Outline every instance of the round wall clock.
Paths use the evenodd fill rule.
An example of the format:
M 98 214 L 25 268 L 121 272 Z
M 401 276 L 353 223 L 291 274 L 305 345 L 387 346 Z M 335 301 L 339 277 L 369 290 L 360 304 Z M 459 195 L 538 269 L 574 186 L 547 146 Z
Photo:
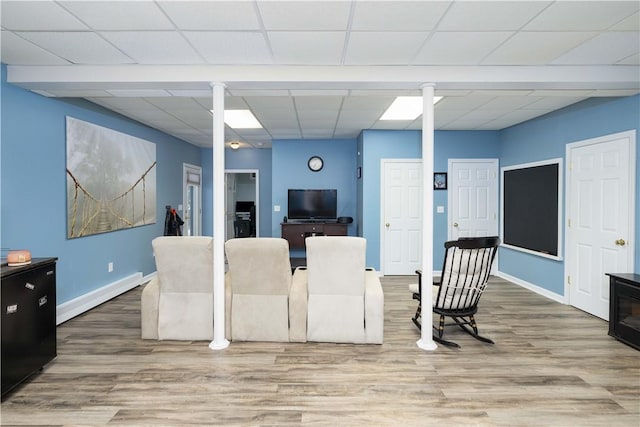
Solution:
M 311 171 L 316 172 L 320 171 L 323 167 L 324 163 L 322 158 L 318 156 L 313 156 L 309 158 L 308 162 L 308 166 Z

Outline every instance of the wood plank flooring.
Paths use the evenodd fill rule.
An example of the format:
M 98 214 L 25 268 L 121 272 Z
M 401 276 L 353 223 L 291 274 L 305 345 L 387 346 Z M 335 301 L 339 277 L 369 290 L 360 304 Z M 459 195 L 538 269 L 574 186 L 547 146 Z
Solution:
M 481 333 L 495 340 L 495 346 L 482 343 L 456 329 L 448 329 L 445 335 L 462 346 L 461 350 L 439 346 L 435 352 L 424 352 L 415 345 L 420 333 L 409 320 L 416 307 L 406 286 L 414 277 L 384 277 L 385 305 L 385 333 L 383 345 L 354 345 L 321 343 L 233 343 L 224 351 L 210 351 L 207 342 L 144 341 L 140 339 L 140 287 L 58 327 L 58 357 L 40 373 L 11 393 L 1 404 L 1 425 L 107 425 L 338 426 L 640 426 L 640 353 L 607 335 L 607 323 L 571 307 L 559 304 L 503 280 L 494 279 L 483 297 L 477 318 Z

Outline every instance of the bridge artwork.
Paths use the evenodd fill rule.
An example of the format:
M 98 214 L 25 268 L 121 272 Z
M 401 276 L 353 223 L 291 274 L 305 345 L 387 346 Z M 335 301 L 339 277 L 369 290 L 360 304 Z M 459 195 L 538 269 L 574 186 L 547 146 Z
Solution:
M 155 144 L 141 139 L 72 118 L 67 117 L 67 238 L 74 238 L 156 223 L 156 173 Z

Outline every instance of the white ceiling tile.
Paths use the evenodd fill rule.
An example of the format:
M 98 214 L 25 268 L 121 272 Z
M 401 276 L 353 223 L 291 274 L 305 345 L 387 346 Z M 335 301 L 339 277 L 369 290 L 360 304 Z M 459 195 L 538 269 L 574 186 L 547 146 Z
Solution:
M 638 1 L 556 1 L 543 11 L 523 28 L 528 31 L 587 31 L 604 30 L 616 24 L 638 11 L 639 5 Z
M 586 40 L 593 37 L 596 33 L 578 32 L 521 32 L 514 35 L 495 51 L 485 58 L 483 65 L 538 65 L 547 64 L 562 54 L 577 46 Z
M 479 63 L 487 55 L 495 49 L 510 36 L 513 32 L 437 32 L 432 36 L 422 48 L 412 63 L 424 65 L 474 65 Z
M 279 96 L 274 97 L 266 96 L 247 96 L 243 98 L 251 108 L 261 109 L 259 108 L 278 109 L 287 109 L 293 112 L 294 108 L 293 98 L 289 97 Z
M 345 89 L 307 89 L 309 90 L 301 89 L 293 89 L 289 91 L 291 96 L 297 97 L 298 96 L 347 96 L 349 93 L 349 91 Z
M 437 27 L 437 31 L 501 31 L 518 30 L 552 2 L 546 1 L 455 1 Z
M 501 96 L 493 99 L 482 106 L 483 109 L 507 110 L 512 110 L 516 109 L 521 108 L 534 102 L 540 99 L 540 98 L 533 96 Z
M 466 97 L 450 97 L 444 98 L 435 105 L 435 112 L 437 113 L 443 110 L 454 110 L 469 111 L 486 104 L 487 103 L 496 97 L 492 95 L 479 95 L 473 94 Z
M 21 32 L 17 35 L 24 38 L 58 56 L 76 64 L 122 64 L 133 63 L 132 59 L 125 55 L 95 33 L 91 32 Z
M 268 36 L 273 53 L 274 62 L 277 64 L 324 65 L 338 65 L 341 61 L 344 44 L 345 32 L 269 32 Z
M 258 20 L 253 2 L 247 1 L 161 1 L 157 2 L 179 29 L 184 30 L 256 30 L 261 28 Z
M 95 30 L 163 30 L 174 29 L 174 26 L 154 2 L 144 1 L 65 1 L 60 3 L 63 7 L 71 12 L 82 21 Z
M 1 9 L 0 18 L 3 28 L 11 30 L 19 30 L 28 31 L 32 30 L 43 31 L 70 31 L 87 30 L 88 27 L 55 2 L 49 1 L 9 1 L 3 0 L 0 4 Z
M 594 38 L 589 40 L 554 60 L 552 64 L 565 64 L 580 65 L 584 64 L 603 65 L 615 63 L 631 56 L 640 53 L 640 32 L 609 32 L 598 35 Z
M 275 139 L 297 139 L 302 138 L 302 135 L 299 129 L 291 128 L 293 129 L 277 129 L 272 131 L 271 134 L 274 140 Z
M 143 64 L 198 64 L 204 62 L 182 36 L 178 32 L 158 31 L 146 31 L 134 32 L 125 31 L 121 32 L 104 32 L 100 34 L 126 54 L 132 58 L 138 63 Z
M 296 117 L 288 117 L 283 115 L 283 116 L 276 118 L 260 118 L 261 123 L 266 127 L 271 128 L 300 128 Z
M 16 65 L 66 65 L 70 64 L 68 61 L 24 39 L 9 31 L 2 31 L 1 36 L 0 59 L 2 63 Z
M 279 30 L 286 31 L 300 30 L 305 31 L 330 31 L 335 30 L 342 31 L 346 30 L 351 6 L 348 1 L 282 1 L 258 0 L 258 5 L 264 26 L 267 31 Z
M 309 138 L 313 139 L 314 138 L 318 139 L 323 138 L 332 138 L 333 136 L 333 130 L 331 129 L 315 129 L 307 128 L 302 130 L 302 134 L 304 138 Z
M 636 12 L 618 23 L 610 28 L 609 30 L 616 31 L 640 31 L 640 12 Z
M 267 97 L 285 97 L 289 96 L 289 90 L 283 89 L 242 89 L 228 88 L 227 90 L 231 95 L 236 96 L 240 96 L 247 97 L 254 96 L 258 97 L 262 96 Z
M 632 89 L 628 90 L 595 90 L 592 95 L 596 97 L 624 97 L 637 95 L 640 91 L 639 89 Z
M 176 97 L 170 96 L 172 97 L 161 97 L 163 98 L 155 97 L 149 98 L 144 100 L 149 103 L 163 109 L 191 110 L 207 112 L 208 111 L 204 108 L 192 98 Z
M 77 90 L 73 89 L 71 90 L 52 90 L 49 92 L 57 97 L 79 98 L 102 97 L 106 97 L 110 95 L 104 90 L 85 90 L 81 89 Z
M 125 97 L 129 98 L 140 97 L 142 98 L 147 97 L 166 97 L 170 95 L 166 90 L 160 89 L 108 89 L 107 92 L 116 97 Z
M 342 105 L 342 112 L 349 111 L 361 112 L 365 114 L 371 114 L 371 112 L 378 113 L 383 113 L 396 98 L 392 96 L 383 96 L 379 97 L 369 96 L 351 96 L 344 98 Z
M 351 27 L 351 31 L 428 31 L 433 29 L 451 3 L 450 1 L 432 1 L 428 2 L 406 1 L 377 1 L 371 2 L 357 1 L 355 5 L 355 10 Z
M 259 32 L 192 32 L 188 31 L 183 33 L 193 46 L 205 59 L 209 64 L 272 64 L 271 55 L 263 34 Z
M 312 111 L 320 109 L 339 109 L 343 101 L 343 97 L 339 96 L 318 96 L 316 97 L 294 97 L 295 106 L 299 110 L 310 110 Z
M 188 97 L 195 98 L 208 97 L 212 97 L 212 90 L 186 90 L 167 90 L 171 95 L 175 97 Z
M 429 33 L 423 32 L 351 32 L 349 39 L 345 57 L 345 65 L 378 65 L 405 64 L 409 63 L 419 50 Z
M 563 97 L 558 96 L 554 97 L 546 97 L 540 98 L 536 101 L 522 108 L 525 109 L 537 109 L 541 110 L 550 111 L 562 108 L 580 101 L 586 99 L 583 97 Z
M 617 65 L 640 65 L 640 54 L 635 54 L 637 55 L 632 55 L 618 62 Z
M 583 90 L 561 89 L 549 90 L 545 89 L 539 89 L 533 91 L 531 95 L 541 97 L 574 97 L 572 98 L 581 97 L 587 97 L 592 96 L 593 90 Z

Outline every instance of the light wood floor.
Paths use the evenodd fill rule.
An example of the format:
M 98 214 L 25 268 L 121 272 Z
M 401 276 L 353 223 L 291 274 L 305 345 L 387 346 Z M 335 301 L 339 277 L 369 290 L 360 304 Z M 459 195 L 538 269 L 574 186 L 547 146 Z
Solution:
M 564 306 L 496 278 L 483 298 L 478 319 L 481 332 L 497 341 L 493 346 L 477 341 L 460 331 L 448 330 L 446 335 L 463 346 L 460 350 L 439 346 L 435 352 L 425 352 L 415 346 L 420 334 L 410 320 L 415 306 L 406 287 L 411 277 L 385 277 L 385 333 L 383 345 L 232 343 L 225 351 L 210 351 L 206 342 L 161 342 L 140 340 L 140 287 L 58 327 L 58 357 L 39 374 L 20 387 L 1 403 L 2 425 L 206 425 L 279 426 L 302 425 L 359 426 L 450 426 L 467 425 L 490 426 L 640 426 L 640 352 L 607 336 L 607 323 L 568 306 Z

